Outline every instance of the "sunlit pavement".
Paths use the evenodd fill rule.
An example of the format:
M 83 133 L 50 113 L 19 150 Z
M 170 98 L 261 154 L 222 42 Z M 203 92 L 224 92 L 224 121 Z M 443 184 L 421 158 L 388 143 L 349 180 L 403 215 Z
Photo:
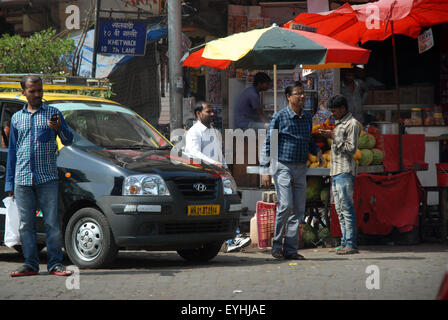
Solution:
M 245 299 L 268 300 L 354 299 L 435 299 L 448 262 L 448 245 L 424 243 L 412 246 L 361 246 L 359 254 L 342 256 L 330 253 L 328 248 L 305 249 L 300 251 L 307 259 L 306 261 L 276 260 L 271 257 L 269 250 L 261 250 L 253 246 L 244 248 L 241 252 L 229 253 L 221 253 L 208 264 L 194 264 L 185 261 L 174 252 L 159 252 L 129 251 L 121 252 L 112 268 L 92 270 L 79 270 L 71 279 L 49 275 L 46 269 L 46 256 L 45 249 L 41 254 L 40 274 L 36 276 L 19 278 L 11 278 L 8 274 L 23 263 L 23 256 L 6 247 L 0 247 L 0 299 L 49 299 L 53 300 L 100 299 L 121 299 L 206 300 L 210 299 L 225 300 Z M 70 267 L 70 262 L 66 259 L 65 263 Z

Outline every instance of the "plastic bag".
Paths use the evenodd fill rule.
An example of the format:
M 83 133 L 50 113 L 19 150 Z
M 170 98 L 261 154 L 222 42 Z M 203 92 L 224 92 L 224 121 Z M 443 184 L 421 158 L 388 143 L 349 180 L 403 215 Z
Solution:
M 17 205 L 15 199 L 12 197 L 7 197 L 2 201 L 7 209 L 6 212 L 5 227 L 4 240 L 4 244 L 10 248 L 16 245 L 21 245 L 20 233 L 19 232 L 20 220 Z

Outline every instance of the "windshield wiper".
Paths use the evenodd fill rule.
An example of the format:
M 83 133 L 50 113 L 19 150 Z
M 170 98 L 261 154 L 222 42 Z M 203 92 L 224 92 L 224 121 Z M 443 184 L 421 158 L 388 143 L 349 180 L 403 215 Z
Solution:
M 173 146 L 172 146 L 168 144 L 167 145 L 159 147 L 159 148 L 156 149 L 158 150 L 168 150 L 172 149 Z
M 137 150 L 142 149 L 146 149 L 157 150 L 157 148 L 149 145 L 134 144 L 136 145 L 118 146 L 102 146 L 103 148 L 110 149 L 135 149 Z

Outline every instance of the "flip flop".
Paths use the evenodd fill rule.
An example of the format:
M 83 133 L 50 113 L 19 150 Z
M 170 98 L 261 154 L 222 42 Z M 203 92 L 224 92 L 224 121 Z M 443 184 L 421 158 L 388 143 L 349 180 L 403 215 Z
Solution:
M 340 255 L 353 254 L 359 253 L 360 252 L 356 249 L 345 247 L 347 248 L 341 249 L 342 250 L 336 252 L 336 254 Z
M 18 269 L 15 271 L 10 273 L 10 276 L 13 277 L 20 277 L 37 275 L 38 273 L 38 272 L 25 265 L 23 266 L 22 266 Z
M 346 247 L 337 246 L 339 247 L 331 248 L 330 247 L 329 252 L 337 252 L 345 248 Z
M 52 270 L 48 273 L 52 275 L 63 276 L 71 276 L 73 273 L 73 271 L 67 270 L 64 266 L 60 265 L 58 265 L 52 269 Z

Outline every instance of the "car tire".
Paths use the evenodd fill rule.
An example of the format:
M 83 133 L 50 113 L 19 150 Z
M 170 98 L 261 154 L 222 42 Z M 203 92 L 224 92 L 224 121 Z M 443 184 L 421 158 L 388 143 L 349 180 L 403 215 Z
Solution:
M 117 256 L 118 250 L 107 218 L 99 211 L 93 208 L 84 208 L 79 210 L 70 218 L 65 231 L 65 249 L 70 260 L 81 269 L 92 268 L 97 268 L 111 264 Z
M 223 243 L 222 241 L 217 241 L 219 242 L 214 242 L 205 244 L 201 247 L 192 249 L 180 249 L 176 252 L 183 258 L 188 261 L 195 262 L 206 262 L 214 258 L 219 252 L 221 248 Z

